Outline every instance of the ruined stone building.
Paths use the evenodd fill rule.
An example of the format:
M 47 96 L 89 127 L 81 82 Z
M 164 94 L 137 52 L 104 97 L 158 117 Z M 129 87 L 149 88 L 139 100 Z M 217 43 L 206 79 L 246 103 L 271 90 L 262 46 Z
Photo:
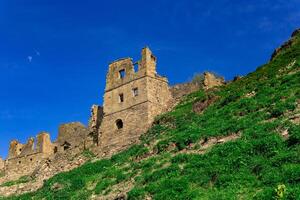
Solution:
M 99 147 L 103 153 L 115 152 L 120 150 L 131 144 L 136 142 L 141 134 L 147 131 L 154 119 L 154 117 L 166 110 L 171 99 L 171 94 L 169 90 L 168 82 L 167 78 L 158 75 L 156 69 L 156 58 L 152 53 L 149 48 L 144 48 L 142 51 L 142 55 L 141 60 L 136 63 L 133 62 L 131 58 L 126 58 L 118 60 L 110 64 L 107 75 L 105 92 L 104 97 L 104 106 L 103 108 L 104 114 L 99 131 Z M 135 71 L 134 64 L 137 65 L 137 71 Z
M 174 104 L 174 100 L 199 89 L 200 85 L 191 83 L 181 84 L 169 88 L 168 79 L 157 74 L 156 67 L 157 59 L 147 47 L 141 51 L 141 59 L 135 63 L 131 58 L 125 58 L 112 62 L 109 66 L 106 78 L 106 85 L 104 95 L 104 106 L 93 105 L 91 111 L 91 115 L 88 128 L 79 122 L 74 122 L 61 125 L 58 130 L 58 136 L 55 142 L 51 142 L 49 133 L 43 132 L 38 134 L 36 139 L 30 138 L 26 144 L 22 144 L 15 140 L 10 143 L 9 154 L 6 160 L 0 159 L 0 172 L 4 173 L 6 177 L 1 179 L 10 180 L 25 175 L 31 174 L 39 170 L 42 165 L 47 167 L 49 163 L 63 163 L 57 160 L 65 161 L 65 157 L 59 155 L 68 155 L 67 157 L 78 155 L 86 149 L 91 150 L 100 157 L 110 156 L 115 153 L 126 148 L 130 145 L 137 142 L 140 136 L 147 131 L 153 122 L 156 116 L 166 111 Z M 224 81 L 218 79 L 211 74 L 205 74 L 204 87 L 208 88 L 221 85 Z M 54 170 L 59 170 L 62 168 L 56 169 L 54 165 Z

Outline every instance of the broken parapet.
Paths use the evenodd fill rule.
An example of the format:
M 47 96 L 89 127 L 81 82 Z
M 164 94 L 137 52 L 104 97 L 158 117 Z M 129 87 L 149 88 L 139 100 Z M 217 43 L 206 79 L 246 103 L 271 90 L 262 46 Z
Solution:
M 21 152 L 19 155 L 20 156 L 24 156 L 29 155 L 34 153 L 34 138 L 31 137 L 31 139 L 30 137 L 25 145 L 24 144 Z
M 225 81 L 223 77 L 218 77 L 214 74 L 209 72 L 205 72 L 204 75 L 204 82 L 203 80 L 204 87 L 205 89 L 209 89 L 217 86 L 221 86 L 225 84 Z
M 38 153 L 45 153 L 49 154 L 53 153 L 53 145 L 51 142 L 49 133 L 43 132 L 39 134 L 38 134 L 36 138 L 37 138 L 36 146 L 35 144 L 35 140 L 33 137 L 29 138 L 26 144 L 22 144 L 17 141 L 18 140 L 14 140 L 10 143 L 8 159 L 12 159 L 26 156 Z
M 91 110 L 91 112 L 88 127 L 89 132 L 88 135 L 85 140 L 85 148 L 92 148 L 98 145 L 99 139 L 99 131 L 103 118 L 104 114 L 103 107 L 98 105 L 92 105 Z
M 9 159 L 14 158 L 20 155 L 22 151 L 23 147 L 23 144 L 20 143 L 16 140 L 12 140 L 14 141 L 11 141 L 9 148 L 8 160 Z

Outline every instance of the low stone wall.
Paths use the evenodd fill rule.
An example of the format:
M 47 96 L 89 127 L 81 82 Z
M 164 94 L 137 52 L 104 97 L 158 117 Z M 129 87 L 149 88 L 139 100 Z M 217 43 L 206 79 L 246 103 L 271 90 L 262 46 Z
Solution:
M 69 153 L 71 152 L 66 152 L 63 154 L 55 154 L 46 159 L 41 160 L 38 166 L 32 167 L 32 172 L 28 174 L 32 179 L 31 181 L 24 183 L 14 185 L 10 186 L 0 187 L 0 196 L 20 195 L 27 192 L 31 192 L 35 191 L 43 186 L 44 181 L 59 173 L 72 170 L 73 169 L 80 166 L 85 163 L 89 159 L 80 154 L 76 155 L 76 159 L 73 158 L 75 157 Z M 19 178 L 11 179 L 5 179 L 5 177 L 0 178 L 0 183 L 3 183 L 7 181 L 13 180 L 17 180 Z
M 170 86 L 170 91 L 174 99 L 179 99 L 183 96 L 187 95 L 200 89 L 201 87 L 201 85 L 196 83 L 188 82 L 190 83 L 184 83 L 175 85 L 171 87 Z

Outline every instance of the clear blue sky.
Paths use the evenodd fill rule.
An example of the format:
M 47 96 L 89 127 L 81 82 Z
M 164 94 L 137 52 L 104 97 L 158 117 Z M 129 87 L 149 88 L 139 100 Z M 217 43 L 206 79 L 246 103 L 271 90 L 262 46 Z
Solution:
M 158 58 L 158 70 L 160 74 L 168 76 L 170 84 L 188 81 L 195 72 L 202 72 L 206 70 L 214 71 L 230 79 L 236 74 L 244 75 L 254 70 L 260 65 L 267 62 L 273 50 L 289 37 L 292 31 L 300 26 L 300 0 L 294 0 L 189 0 L 154 0 L 150 1 L 142 0 L 86 0 L 82 1 L 60 0 L 0 0 L 0 156 L 6 157 L 9 141 L 16 138 L 23 142 L 43 130 L 51 133 L 53 141 L 57 134 L 57 129 L 60 124 L 75 121 L 80 121 L 86 124 L 88 119 L 90 106 L 95 103 L 102 104 L 102 99 L 108 63 L 118 58 L 130 56 L 137 60 L 140 55 L 140 49 L 147 44 Z

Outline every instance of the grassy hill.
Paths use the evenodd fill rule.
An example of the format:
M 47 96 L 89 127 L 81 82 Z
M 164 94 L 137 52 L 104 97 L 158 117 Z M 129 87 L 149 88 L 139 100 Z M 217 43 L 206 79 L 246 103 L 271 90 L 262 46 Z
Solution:
M 108 159 L 89 162 L 78 168 L 69 172 L 59 174 L 46 181 L 43 187 L 36 192 L 6 199 L 86 199 L 93 198 L 114 199 L 118 196 L 120 200 L 125 193 L 129 199 L 181 200 L 200 199 L 300 199 L 300 127 L 299 123 L 300 105 L 300 33 L 298 32 L 288 44 L 281 48 L 269 63 L 260 67 L 254 72 L 225 86 L 206 91 L 199 91 L 188 96 L 170 112 L 158 117 L 150 130 L 141 137 L 141 143 Z M 192 110 L 197 105 L 201 107 L 202 112 L 197 113 Z

